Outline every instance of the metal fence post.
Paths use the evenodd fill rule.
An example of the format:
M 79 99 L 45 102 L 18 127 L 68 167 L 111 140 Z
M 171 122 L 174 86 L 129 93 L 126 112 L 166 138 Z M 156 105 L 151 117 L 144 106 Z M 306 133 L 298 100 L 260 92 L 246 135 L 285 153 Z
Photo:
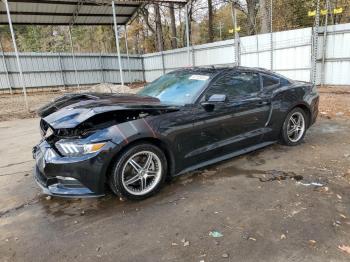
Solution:
M 131 76 L 130 60 L 129 56 L 128 45 L 128 38 L 127 29 L 127 25 L 125 25 L 125 45 L 127 57 L 128 68 L 129 78 L 130 78 L 129 81 L 132 82 L 133 82 L 133 80 Z
M 315 19 L 315 25 L 313 29 L 312 46 L 312 64 L 311 81 L 313 85 L 316 85 L 317 69 L 317 61 L 318 39 L 319 25 L 320 5 L 320 0 L 317 0 L 316 14 Z
M 259 52 L 259 36 L 257 35 L 255 35 L 256 41 L 256 47 L 257 61 L 257 67 L 260 67 L 260 63 Z
M 193 45 L 191 46 L 192 58 L 192 66 L 195 67 L 195 50 Z
M 329 0 L 326 0 L 326 7 L 327 13 L 325 17 L 325 22 L 323 38 L 322 52 L 322 56 L 321 73 L 321 87 L 323 87 L 325 82 L 325 64 L 327 44 L 327 38 L 328 16 L 329 4 Z
M 274 1 L 270 0 L 270 50 L 271 48 L 270 57 L 270 69 L 272 72 L 273 68 L 274 49 L 273 38 L 273 7 L 273 2 Z
M 8 88 L 9 88 L 11 94 L 13 94 L 13 92 L 9 76 L 9 74 L 7 66 L 5 57 L 3 48 L 1 40 L 1 36 L 0 39 L 0 45 L 2 57 L 4 68 L 8 84 Z
M 101 78 L 101 82 L 104 83 L 105 83 L 104 70 L 102 57 L 102 53 L 100 51 L 99 60 L 100 66 Z
M 163 51 L 159 52 L 161 53 L 161 57 L 162 67 L 162 71 L 164 75 L 165 73 L 165 66 L 164 55 Z
M 142 73 L 143 78 L 143 82 L 146 82 L 146 77 L 145 68 L 144 61 L 144 57 L 142 54 L 141 59 Z
M 66 83 L 64 74 L 63 69 L 61 54 L 61 52 L 58 52 L 59 62 L 59 67 L 61 75 L 62 81 L 63 86 L 66 88 Z

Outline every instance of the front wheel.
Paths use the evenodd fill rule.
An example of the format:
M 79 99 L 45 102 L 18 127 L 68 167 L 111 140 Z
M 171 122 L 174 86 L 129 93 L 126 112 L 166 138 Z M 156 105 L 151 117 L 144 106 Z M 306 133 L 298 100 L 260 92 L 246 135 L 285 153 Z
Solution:
M 307 118 L 303 109 L 299 108 L 295 108 L 290 112 L 289 112 L 284 122 L 282 129 L 281 139 L 284 144 L 291 146 L 297 145 L 301 143 L 305 135 L 307 127 Z
M 127 149 L 116 161 L 109 179 L 109 185 L 114 193 L 122 197 L 132 200 L 139 200 L 144 199 L 158 192 L 165 180 L 167 168 L 167 161 L 165 156 L 161 149 L 160 149 L 154 145 L 146 143 L 137 144 Z

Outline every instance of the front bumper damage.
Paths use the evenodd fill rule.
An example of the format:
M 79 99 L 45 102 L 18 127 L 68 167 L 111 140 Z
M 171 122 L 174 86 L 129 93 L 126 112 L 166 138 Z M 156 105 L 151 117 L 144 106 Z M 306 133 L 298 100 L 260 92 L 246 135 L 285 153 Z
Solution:
M 73 197 L 83 198 L 88 197 L 104 196 L 106 175 L 108 165 L 110 162 L 112 152 L 116 145 L 110 141 L 105 145 L 105 149 L 100 152 L 79 157 L 63 157 L 59 155 L 57 151 L 53 148 L 44 140 L 40 144 L 33 148 L 33 156 L 36 161 L 36 164 L 33 171 L 35 180 L 42 189 L 44 194 L 55 196 L 72 198 Z

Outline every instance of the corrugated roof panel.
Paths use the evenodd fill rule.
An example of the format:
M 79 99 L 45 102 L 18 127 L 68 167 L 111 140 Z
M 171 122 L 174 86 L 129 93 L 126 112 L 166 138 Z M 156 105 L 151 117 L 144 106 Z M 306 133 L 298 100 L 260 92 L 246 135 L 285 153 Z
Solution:
M 101 4 L 103 1 L 94 1 L 84 2 L 78 6 L 79 0 L 45 0 L 41 1 L 37 0 L 8 0 L 12 20 L 13 24 L 54 24 L 67 25 L 71 24 L 73 15 L 78 11 L 78 16 L 74 24 L 98 25 L 101 24 L 112 24 L 112 9 L 110 5 L 110 1 L 104 1 L 105 5 Z M 142 4 L 141 2 L 135 2 L 131 1 L 127 2 L 121 1 L 115 1 L 116 5 L 117 23 L 124 24 L 130 19 Z M 5 5 L 0 4 L 0 24 L 8 24 L 6 13 Z

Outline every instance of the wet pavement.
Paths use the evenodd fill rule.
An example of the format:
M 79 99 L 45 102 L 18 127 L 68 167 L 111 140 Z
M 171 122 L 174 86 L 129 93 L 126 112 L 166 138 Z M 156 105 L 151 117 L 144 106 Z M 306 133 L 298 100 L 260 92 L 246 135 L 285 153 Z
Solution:
M 158 195 L 141 202 L 122 201 L 110 194 L 98 199 L 71 200 L 55 198 L 47 199 L 32 180 L 31 170 L 34 163 L 31 157 L 31 147 L 39 140 L 38 119 L 31 119 L 0 122 L 0 200 L 0 261 L 190 261 L 349 261 L 350 255 L 340 250 L 339 245 L 350 245 L 350 119 L 320 119 L 307 135 L 304 143 L 296 147 L 287 147 L 277 144 L 174 179 L 166 185 Z M 219 232 L 217 239 L 209 232 Z

